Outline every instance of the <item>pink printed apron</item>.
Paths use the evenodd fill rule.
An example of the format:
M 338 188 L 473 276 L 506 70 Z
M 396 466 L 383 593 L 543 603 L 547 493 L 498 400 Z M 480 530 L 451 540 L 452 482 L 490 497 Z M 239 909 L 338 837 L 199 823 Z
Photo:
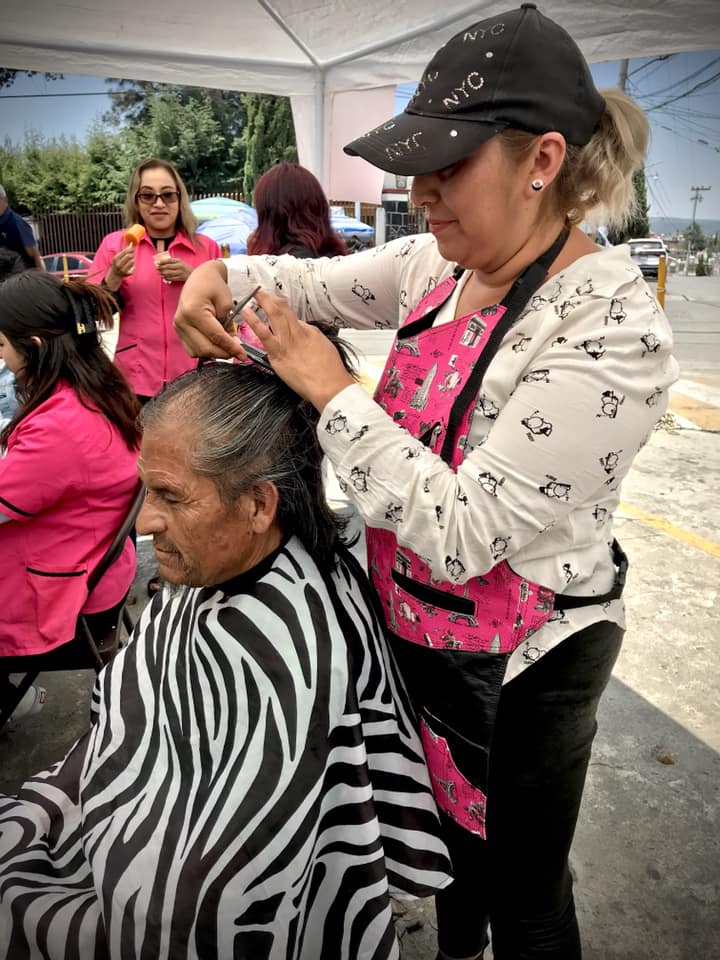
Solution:
M 367 529 L 368 566 L 405 679 L 421 721 L 421 735 L 439 808 L 469 831 L 484 838 L 489 750 L 497 704 L 508 657 L 517 646 L 549 620 L 554 610 L 554 591 L 519 575 L 503 560 L 481 577 L 466 579 L 460 558 L 447 556 L 444 577 L 433 577 L 425 558 L 398 544 L 393 530 Z M 437 312 L 455 290 L 460 270 L 426 295 L 399 329 L 375 395 L 376 400 L 394 420 L 455 468 L 462 462 L 469 428 L 483 376 L 500 343 L 546 274 L 565 242 L 568 231 L 563 231 L 551 248 L 518 279 L 502 303 L 434 327 Z M 467 697 L 471 706 L 461 724 L 449 724 L 426 706 L 425 676 L 413 682 L 413 674 L 433 672 L 436 667 L 438 685 L 446 674 L 452 677 L 446 697 Z M 563 598 L 563 608 L 605 601 L 606 597 Z M 423 649 L 414 656 L 406 642 Z M 492 493 L 493 477 L 486 477 L 488 492 Z M 461 676 L 469 690 L 458 690 Z M 440 506 L 437 521 L 443 523 Z

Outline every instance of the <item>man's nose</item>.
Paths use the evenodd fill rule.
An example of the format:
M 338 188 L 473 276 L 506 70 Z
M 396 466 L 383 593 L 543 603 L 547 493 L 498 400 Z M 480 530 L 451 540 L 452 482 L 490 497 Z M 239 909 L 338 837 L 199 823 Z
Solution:
M 136 521 L 136 528 L 138 535 L 151 535 L 159 533 L 165 529 L 165 525 L 160 512 L 152 503 L 149 497 L 146 497 Z

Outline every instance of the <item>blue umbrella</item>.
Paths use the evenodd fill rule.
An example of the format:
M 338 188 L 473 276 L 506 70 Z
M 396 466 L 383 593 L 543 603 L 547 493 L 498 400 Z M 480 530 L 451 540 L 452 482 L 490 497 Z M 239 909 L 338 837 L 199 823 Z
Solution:
M 254 209 L 245 205 L 246 209 L 237 211 L 230 214 L 206 220 L 198 227 L 198 232 L 211 237 L 220 245 L 226 244 L 231 254 L 243 254 L 247 252 L 247 239 L 249 235 L 257 226 L 257 217 Z
M 235 205 L 232 210 L 205 220 L 198 229 L 199 232 L 211 237 L 220 245 L 227 244 L 231 254 L 246 253 L 248 236 L 257 226 L 257 215 L 254 208 L 236 201 L 229 201 Z M 344 213 L 343 208 L 333 206 L 331 210 L 331 225 L 336 232 L 346 239 L 353 237 L 366 241 L 372 238 L 374 231 L 371 226 Z M 195 201 L 199 204 L 206 201 Z
M 344 209 L 339 206 L 331 206 L 330 211 L 331 227 L 344 238 L 354 236 L 364 240 L 370 239 L 374 233 L 373 227 L 355 218 L 345 214 Z
M 253 210 L 248 204 L 225 197 L 215 196 L 192 201 L 190 205 L 193 213 L 200 222 L 212 219 L 228 216 L 237 212 Z

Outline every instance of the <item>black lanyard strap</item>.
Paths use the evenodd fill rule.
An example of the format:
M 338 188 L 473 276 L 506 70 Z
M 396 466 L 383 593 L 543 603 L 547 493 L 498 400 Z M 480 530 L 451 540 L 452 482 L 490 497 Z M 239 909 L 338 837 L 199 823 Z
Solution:
M 450 464 L 456 434 L 464 414 L 479 392 L 483 377 L 501 342 L 507 333 L 515 323 L 523 309 L 539 286 L 544 282 L 549 268 L 562 250 L 569 236 L 570 228 L 566 225 L 551 246 L 517 278 L 500 304 L 505 307 L 505 313 L 497 323 L 479 357 L 454 402 L 451 409 L 441 452 L 441 458 Z
M 457 266 L 453 272 L 452 277 L 456 282 L 449 288 L 445 297 L 438 304 L 416 319 L 402 326 L 397 332 L 396 339 L 399 341 L 405 340 L 418 335 L 433 326 L 435 320 L 440 310 L 447 302 L 456 288 L 457 283 L 464 272 L 463 268 Z M 442 283 L 447 283 L 448 278 Z

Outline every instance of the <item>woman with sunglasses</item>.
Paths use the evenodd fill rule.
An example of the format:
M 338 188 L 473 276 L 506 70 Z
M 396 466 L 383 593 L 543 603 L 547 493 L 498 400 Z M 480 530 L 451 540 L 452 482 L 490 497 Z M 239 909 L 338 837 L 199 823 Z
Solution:
M 168 382 L 192 368 L 193 362 L 184 351 L 172 325 L 183 284 L 197 265 L 222 255 L 214 239 L 196 234 L 196 225 L 185 186 L 173 164 L 160 158 L 150 158 L 140 163 L 131 175 L 124 211 L 127 226 L 142 224 L 146 232 L 136 245 L 127 241 L 124 230 L 115 231 L 104 238 L 96 255 L 90 279 L 115 294 L 121 307 L 121 317 L 115 360 L 142 403 L 161 391 Z

